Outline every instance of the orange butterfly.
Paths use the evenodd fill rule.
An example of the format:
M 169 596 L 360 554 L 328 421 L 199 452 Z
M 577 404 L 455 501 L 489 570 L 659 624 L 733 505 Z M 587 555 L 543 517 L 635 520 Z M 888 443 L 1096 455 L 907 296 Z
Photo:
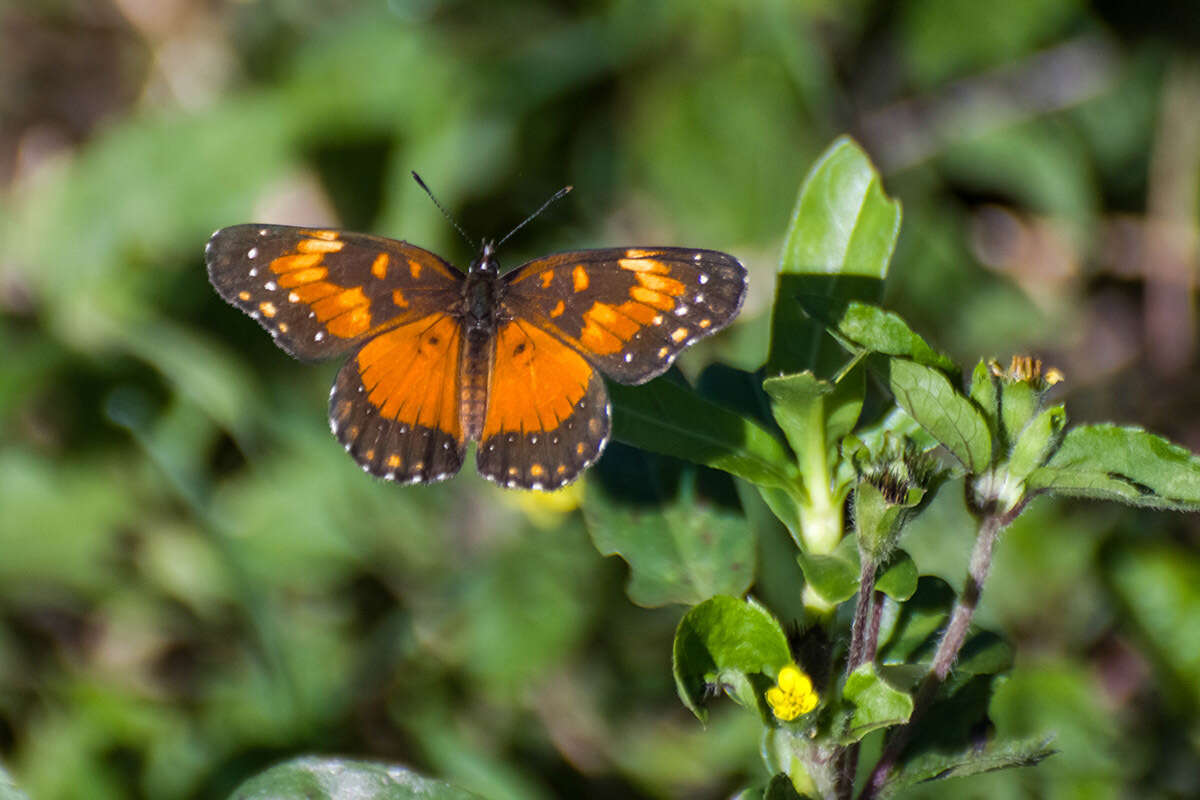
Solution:
M 502 276 L 490 242 L 465 275 L 433 253 L 404 242 L 358 233 L 268 225 L 237 225 L 216 231 L 205 248 L 210 280 L 222 297 L 260 322 L 287 353 L 306 361 L 353 353 L 338 373 L 330 394 L 331 430 L 365 471 L 389 480 L 410 483 L 444 480 L 460 470 L 468 442 L 479 441 L 476 458 L 480 474 L 504 486 L 548 491 L 572 481 L 601 455 L 609 437 L 611 409 L 600 371 L 622 383 L 639 384 L 665 372 L 683 348 L 727 325 L 738 313 L 746 291 L 746 270 L 734 257 L 717 251 L 663 247 L 585 250 L 540 257 Z

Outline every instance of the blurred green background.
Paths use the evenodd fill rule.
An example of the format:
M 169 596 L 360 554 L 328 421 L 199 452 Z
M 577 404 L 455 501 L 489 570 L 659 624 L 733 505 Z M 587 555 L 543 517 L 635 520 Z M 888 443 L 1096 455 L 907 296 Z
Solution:
M 444 486 L 405 489 L 367 479 L 330 436 L 323 416 L 334 366 L 294 363 L 208 287 L 201 252 L 212 229 L 246 221 L 338 226 L 405 238 L 465 265 L 473 254 L 408 176 L 417 169 L 474 236 L 503 234 L 564 183 L 576 189 L 504 247 L 505 266 L 554 250 L 606 245 L 673 244 L 729 250 L 749 266 L 752 286 L 740 323 L 682 359 L 689 377 L 713 359 L 751 370 L 763 361 L 776 255 L 799 183 L 812 160 L 838 133 L 851 132 L 870 153 L 906 212 L 886 302 L 962 361 L 1033 351 L 1066 372 L 1065 399 L 1075 420 L 1138 423 L 1200 450 L 1195 307 L 1200 176 L 1200 12 L 1190 0 L 1151 4 L 1103 0 L 850 0 L 518 0 L 7 0 L 0 16 L 0 759 L 31 798 L 218 798 L 266 765 L 298 753 L 335 753 L 400 762 L 496 798 L 715 798 L 762 779 L 756 719 L 723 701 L 704 730 L 674 697 L 669 642 L 682 608 L 639 609 L 625 597 L 626 566 L 595 551 L 579 514 L 493 488 L 468 470 Z M 1061 753 L 1041 767 L 930 787 L 909 796 L 1184 797 L 1200 795 L 1200 537 L 1195 518 L 1042 501 L 1004 538 L 980 620 L 1014 638 L 1018 666 L 992 708 L 1004 733 L 1055 732 Z M 960 583 L 971 529 L 950 486 L 908 543 L 922 570 Z

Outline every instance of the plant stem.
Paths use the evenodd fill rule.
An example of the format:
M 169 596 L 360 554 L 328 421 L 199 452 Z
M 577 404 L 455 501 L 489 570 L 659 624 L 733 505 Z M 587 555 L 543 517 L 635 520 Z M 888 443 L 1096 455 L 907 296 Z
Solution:
M 911 739 L 916 725 L 932 700 L 937 690 L 949 673 L 950 669 L 963 645 L 989 571 L 995 543 L 1000 531 L 1019 512 L 1018 508 L 1006 515 L 987 513 L 982 518 L 970 561 L 967 579 L 962 594 L 956 602 L 928 673 L 920 685 L 915 699 L 913 712 L 907 724 L 897 729 L 889 739 L 866 785 L 859 796 L 859 800 L 872 800 L 884 786 L 897 760 Z
M 866 653 L 868 648 L 867 635 L 870 627 L 868 623 L 872 605 L 877 567 L 877 563 L 865 554 L 860 554 L 862 560 L 860 574 L 860 585 L 852 624 L 850 648 L 846 668 L 847 678 L 852 671 L 866 661 Z
M 877 569 L 877 561 L 860 552 L 861 563 L 860 584 L 852 625 L 851 642 L 845 672 L 847 678 L 857 667 L 873 658 L 875 647 L 874 637 L 878 631 L 878 620 L 872 613 L 875 592 L 874 588 Z M 855 741 L 839 753 L 837 760 L 837 773 L 836 792 L 839 800 L 848 800 L 852 796 L 854 779 L 858 764 L 860 744 Z
M 866 662 L 875 660 L 878 643 L 879 632 L 884 605 L 884 596 L 882 592 L 876 592 L 869 624 L 869 628 L 866 639 L 866 650 L 863 657 Z

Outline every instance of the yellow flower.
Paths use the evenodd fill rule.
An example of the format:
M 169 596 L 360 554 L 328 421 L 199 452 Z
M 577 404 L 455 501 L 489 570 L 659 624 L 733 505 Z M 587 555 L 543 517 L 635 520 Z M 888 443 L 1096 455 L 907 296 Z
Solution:
M 776 717 L 783 721 L 791 721 L 815 708 L 819 699 L 818 694 L 814 691 L 811 679 L 796 664 L 788 664 L 780 670 L 777 680 L 777 685 L 766 692 L 766 699 Z
M 584 480 L 580 479 L 560 489 L 552 491 L 498 491 L 504 503 L 520 509 L 535 526 L 544 529 L 555 529 L 562 521 L 564 517 L 579 507 L 583 498 L 583 490 Z
M 1006 371 L 996 360 L 989 361 L 989 368 L 995 376 L 1011 382 L 1024 382 L 1032 384 L 1041 391 L 1066 380 L 1064 374 L 1056 367 L 1043 368 L 1042 360 L 1029 356 L 1020 356 L 1014 355 Z

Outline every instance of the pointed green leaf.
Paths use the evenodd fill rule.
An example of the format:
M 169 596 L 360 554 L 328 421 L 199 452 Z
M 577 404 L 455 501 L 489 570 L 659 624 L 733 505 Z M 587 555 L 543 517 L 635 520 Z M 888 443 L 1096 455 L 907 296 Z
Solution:
M 681 620 L 676 631 L 673 649 L 673 673 L 681 701 L 702 721 L 708 717 L 703 705 L 706 686 L 711 682 L 719 684 L 739 680 L 748 683 L 751 676 L 763 676 L 772 681 L 783 666 L 791 662 L 791 654 L 784 631 L 775 618 L 758 604 L 725 595 L 718 595 L 694 607 Z M 754 697 L 746 697 L 747 691 L 738 692 L 743 702 L 750 701 L 758 705 L 758 692 L 754 690 Z
M 843 137 L 835 141 L 812 168 L 801 189 L 784 244 L 781 272 L 807 274 L 854 275 L 882 279 L 886 277 L 888 266 L 899 231 L 900 211 L 899 202 L 886 198 L 879 177 L 865 152 L 851 139 Z
M 785 240 L 776 295 L 768 371 L 774 374 L 815 369 L 824 376 L 835 362 L 822 331 L 807 318 L 796 299 L 802 294 L 877 301 L 899 233 L 900 205 L 884 195 L 879 177 L 864 151 L 846 137 L 837 140 L 814 165 L 802 185 Z
M 955 754 L 928 753 L 906 763 L 894 773 L 879 793 L 879 797 L 888 797 L 902 789 L 927 781 L 966 776 L 1013 767 L 1033 766 L 1058 752 L 1049 746 L 1051 738 L 1041 737 L 1033 739 L 993 742 L 981 752 L 974 748 Z
M 478 800 L 479 796 L 443 782 L 426 778 L 403 767 L 375 762 L 309 756 L 295 759 L 273 767 L 241 784 L 230 796 L 229 800 L 277 800 L 281 798 L 305 798 L 309 800 L 397 800 Z
M 866 365 L 860 362 L 852 368 L 835 383 L 832 392 L 824 399 L 826 447 L 833 452 L 844 437 L 850 434 L 860 419 L 866 393 Z
M 763 387 L 771 401 L 771 410 L 793 450 L 798 455 L 807 453 L 815 447 L 825 451 L 825 423 L 823 398 L 833 391 L 833 384 L 816 377 L 809 371 L 796 374 L 773 377 L 763 381 Z
M 587 486 L 584 515 L 590 535 L 598 551 L 605 556 L 618 555 L 630 565 L 630 578 L 627 591 L 633 603 L 646 607 L 656 607 L 671 603 L 696 604 L 716 594 L 742 595 L 753 582 L 755 569 L 755 540 L 743 515 L 700 504 L 685 495 L 665 506 L 644 506 L 625 504 L 605 490 L 599 481 L 590 481 Z
M 991 459 L 991 437 L 988 425 L 974 404 L 957 390 L 945 375 L 937 369 L 900 358 L 886 359 L 886 370 L 889 387 L 898 405 L 905 409 L 926 431 L 941 443 L 960 461 L 970 474 L 978 474 L 989 466 Z
M 1044 410 L 1027 425 L 1018 438 L 1008 459 L 1008 472 L 1015 480 L 1022 480 L 1043 462 L 1057 446 L 1067 421 L 1065 407 L 1061 404 Z
M 898 315 L 877 306 L 857 301 L 847 301 L 825 298 L 801 297 L 800 300 L 806 311 L 827 326 L 850 350 L 862 350 L 905 358 L 954 374 L 958 366 L 950 357 L 934 349 Z
M 641 386 L 608 385 L 613 404 L 613 435 L 615 439 L 637 447 L 720 469 L 760 485 L 792 488 L 798 470 L 783 445 L 761 426 L 733 412 L 706 400 L 690 388 L 665 379 L 658 379 Z
M 848 743 L 860 740 L 871 731 L 905 723 L 913 712 L 913 699 L 909 693 L 892 684 L 877 671 L 873 663 L 865 663 L 855 669 L 846 679 L 841 698 L 853 709 L 843 743 Z
M 976 365 L 972 373 L 969 396 L 987 419 L 992 420 L 998 420 L 1000 416 L 998 380 L 985 360 L 980 360 Z
M 1001 379 L 999 382 L 1001 417 L 1000 423 L 1001 439 L 1007 447 L 1012 447 L 1038 412 L 1042 396 L 1042 392 L 1026 381 Z
M 1167 510 L 1200 511 L 1200 458 L 1181 446 L 1139 428 L 1110 425 L 1085 425 L 1069 430 L 1058 449 L 1045 465 L 1031 472 L 1025 483 L 1031 492 L 1047 491 L 1070 496 L 1117 501 L 1139 506 Z

